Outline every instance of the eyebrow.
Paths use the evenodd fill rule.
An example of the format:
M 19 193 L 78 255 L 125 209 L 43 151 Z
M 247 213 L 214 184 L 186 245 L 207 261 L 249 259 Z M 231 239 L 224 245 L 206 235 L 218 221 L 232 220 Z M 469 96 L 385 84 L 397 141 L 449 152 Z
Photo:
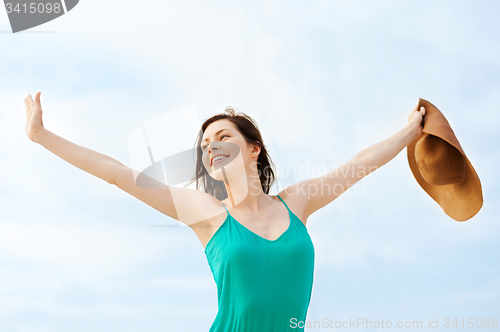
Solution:
M 228 129 L 222 129 L 218 131 L 215 133 L 215 137 L 216 136 L 220 133 L 225 130 L 230 130 Z M 208 140 L 208 138 L 207 138 L 202 141 L 203 142 L 204 142 Z

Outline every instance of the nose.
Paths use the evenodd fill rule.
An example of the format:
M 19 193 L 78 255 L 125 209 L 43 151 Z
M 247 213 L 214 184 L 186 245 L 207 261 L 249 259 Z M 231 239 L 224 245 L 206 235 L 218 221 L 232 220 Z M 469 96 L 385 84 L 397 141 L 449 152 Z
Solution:
M 212 146 L 211 142 L 209 145 L 208 151 L 209 149 L 209 153 L 212 153 L 212 148 L 214 150 L 218 150 L 218 148 L 214 146 Z

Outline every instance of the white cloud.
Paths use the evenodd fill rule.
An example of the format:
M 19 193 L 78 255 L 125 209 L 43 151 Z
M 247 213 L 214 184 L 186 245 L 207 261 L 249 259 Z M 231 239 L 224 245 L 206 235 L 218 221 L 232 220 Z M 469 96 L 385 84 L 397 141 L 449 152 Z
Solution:
M 185 276 L 179 276 L 157 277 L 152 278 L 147 281 L 148 284 L 156 289 L 169 289 L 189 291 L 207 290 L 211 291 L 215 290 L 216 284 L 212 277 L 207 277 L 207 275 L 189 275 Z
M 84 227 L 72 225 L 10 222 L 3 221 L 0 227 L 0 241 L 6 250 L 1 255 L 1 259 L 12 259 L 27 262 L 45 264 L 76 280 L 89 281 L 95 281 L 123 271 L 132 267 L 137 263 L 156 256 L 161 252 L 175 247 L 175 241 L 163 242 L 161 238 L 151 232 L 146 232 L 131 228 L 106 225 L 89 224 Z
M 199 315 L 205 308 L 172 305 L 127 304 L 78 307 L 52 303 L 53 291 L 60 291 L 68 279 L 88 284 L 98 291 L 132 289 L 197 292 L 204 294 L 211 290 L 215 304 L 215 284 L 210 275 L 185 275 L 168 269 L 157 275 L 157 258 L 173 261 L 187 237 L 165 236 L 104 220 L 83 221 L 75 210 L 70 220 L 64 220 L 62 210 L 79 199 L 94 198 L 101 202 L 91 207 L 108 214 L 107 201 L 120 201 L 126 196 L 107 184 L 74 175 L 81 172 L 28 140 L 24 131 L 23 94 L 43 90 L 44 121 L 53 132 L 75 143 L 106 154 L 128 164 L 127 138 L 130 131 L 145 121 L 175 108 L 196 104 L 202 118 L 233 104 L 256 119 L 276 159 L 287 165 L 295 163 L 297 151 L 306 152 L 320 165 L 331 161 L 336 165 L 357 151 L 402 129 L 412 105 L 402 96 L 429 91 L 444 98 L 456 97 L 455 80 L 464 80 L 464 90 L 470 84 L 452 68 L 439 63 L 443 57 L 470 55 L 496 66 L 498 56 L 493 37 L 480 29 L 482 16 L 464 15 L 464 7 L 432 3 L 421 8 L 395 1 L 326 1 L 293 5 L 275 2 L 237 4 L 187 1 L 104 2 L 82 1 L 72 12 L 39 28 L 57 33 L 4 36 L 4 48 L 1 72 L 8 69 L 11 76 L 2 81 L 0 123 L 0 180 L 7 195 L 3 196 L 0 229 L 0 260 L 9 265 L 0 270 L 0 285 L 11 294 L 2 293 L 0 311 L 14 313 L 32 307 L 42 308 L 52 315 L 118 314 L 123 316 L 173 313 L 172 325 L 183 323 L 179 316 Z M 317 268 L 344 271 L 348 277 L 375 268 L 374 261 L 392 264 L 409 263 L 413 268 L 451 257 L 449 252 L 466 244 L 480 251 L 479 242 L 495 238 L 495 197 L 487 198 L 477 221 L 458 225 L 444 216 L 438 206 L 421 193 L 408 172 L 405 151 L 373 177 L 362 180 L 367 192 L 362 196 L 343 196 L 310 220 L 309 230 L 316 246 Z M 494 128 L 496 87 L 488 86 L 472 112 L 455 115 L 457 126 L 478 142 L 494 141 L 494 134 L 479 136 L 470 127 Z M 498 283 L 492 282 L 450 296 L 439 294 L 420 308 L 436 307 L 436 312 L 453 302 L 464 309 L 498 300 Z M 400 40 L 422 48 L 422 57 L 417 59 L 424 72 L 411 71 L 412 62 L 401 61 L 399 69 L 409 69 L 391 83 L 383 74 L 390 64 L 373 56 L 372 50 L 380 57 L 401 50 Z M 154 81 L 151 96 L 134 90 L 132 84 L 123 90 L 109 72 L 91 76 L 81 64 L 96 63 L 110 66 L 129 80 L 140 82 Z M 480 165 L 495 165 L 494 154 L 476 153 L 476 161 L 485 192 L 494 194 L 495 172 Z M 144 261 L 145 283 L 130 284 L 122 274 Z M 411 231 L 412 236 L 379 239 L 386 229 L 395 229 L 394 234 Z M 198 245 L 185 254 L 203 259 L 197 239 L 191 233 L 189 240 Z M 390 37 L 398 37 L 387 48 L 374 50 L 369 47 Z M 35 66 L 38 60 L 55 69 L 52 76 Z M 379 311 L 365 304 L 359 306 L 366 312 L 385 312 L 383 302 Z M 408 300 L 401 309 L 418 308 L 421 302 Z M 498 270 L 493 263 L 491 269 L 481 267 L 476 273 L 491 274 Z M 137 213 L 136 206 L 125 204 L 122 213 Z M 46 274 L 35 276 L 28 272 L 40 265 Z M 477 275 L 464 273 L 464 279 L 474 284 Z M 444 280 L 454 272 L 442 269 Z M 22 291 L 38 291 L 36 295 L 27 295 Z M 176 298 L 168 298 L 164 303 L 176 303 Z M 388 215 L 405 219 L 399 221 L 391 220 Z M 79 188 L 70 193 L 64 186 Z

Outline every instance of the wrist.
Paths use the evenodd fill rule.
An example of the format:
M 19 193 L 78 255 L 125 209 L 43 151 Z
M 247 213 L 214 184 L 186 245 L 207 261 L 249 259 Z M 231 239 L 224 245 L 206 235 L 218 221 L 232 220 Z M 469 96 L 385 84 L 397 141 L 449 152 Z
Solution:
M 423 129 L 420 123 L 414 122 L 412 122 L 407 125 L 407 126 L 411 140 L 412 141 L 418 137 L 422 134 L 422 129 Z
M 34 142 L 39 144 L 40 142 L 40 136 L 47 130 L 43 127 L 40 127 L 33 130 L 33 138 Z

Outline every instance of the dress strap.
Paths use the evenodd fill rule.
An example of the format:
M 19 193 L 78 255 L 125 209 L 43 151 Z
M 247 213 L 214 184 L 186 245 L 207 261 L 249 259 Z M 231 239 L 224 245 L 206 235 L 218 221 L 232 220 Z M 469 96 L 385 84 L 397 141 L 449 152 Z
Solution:
M 224 207 L 226 210 L 228 214 L 229 216 L 230 214 L 223 202 L 221 202 Z
M 282 198 L 278 195 L 276 195 L 283 203 L 289 211 L 290 211 L 290 210 L 287 205 Z

